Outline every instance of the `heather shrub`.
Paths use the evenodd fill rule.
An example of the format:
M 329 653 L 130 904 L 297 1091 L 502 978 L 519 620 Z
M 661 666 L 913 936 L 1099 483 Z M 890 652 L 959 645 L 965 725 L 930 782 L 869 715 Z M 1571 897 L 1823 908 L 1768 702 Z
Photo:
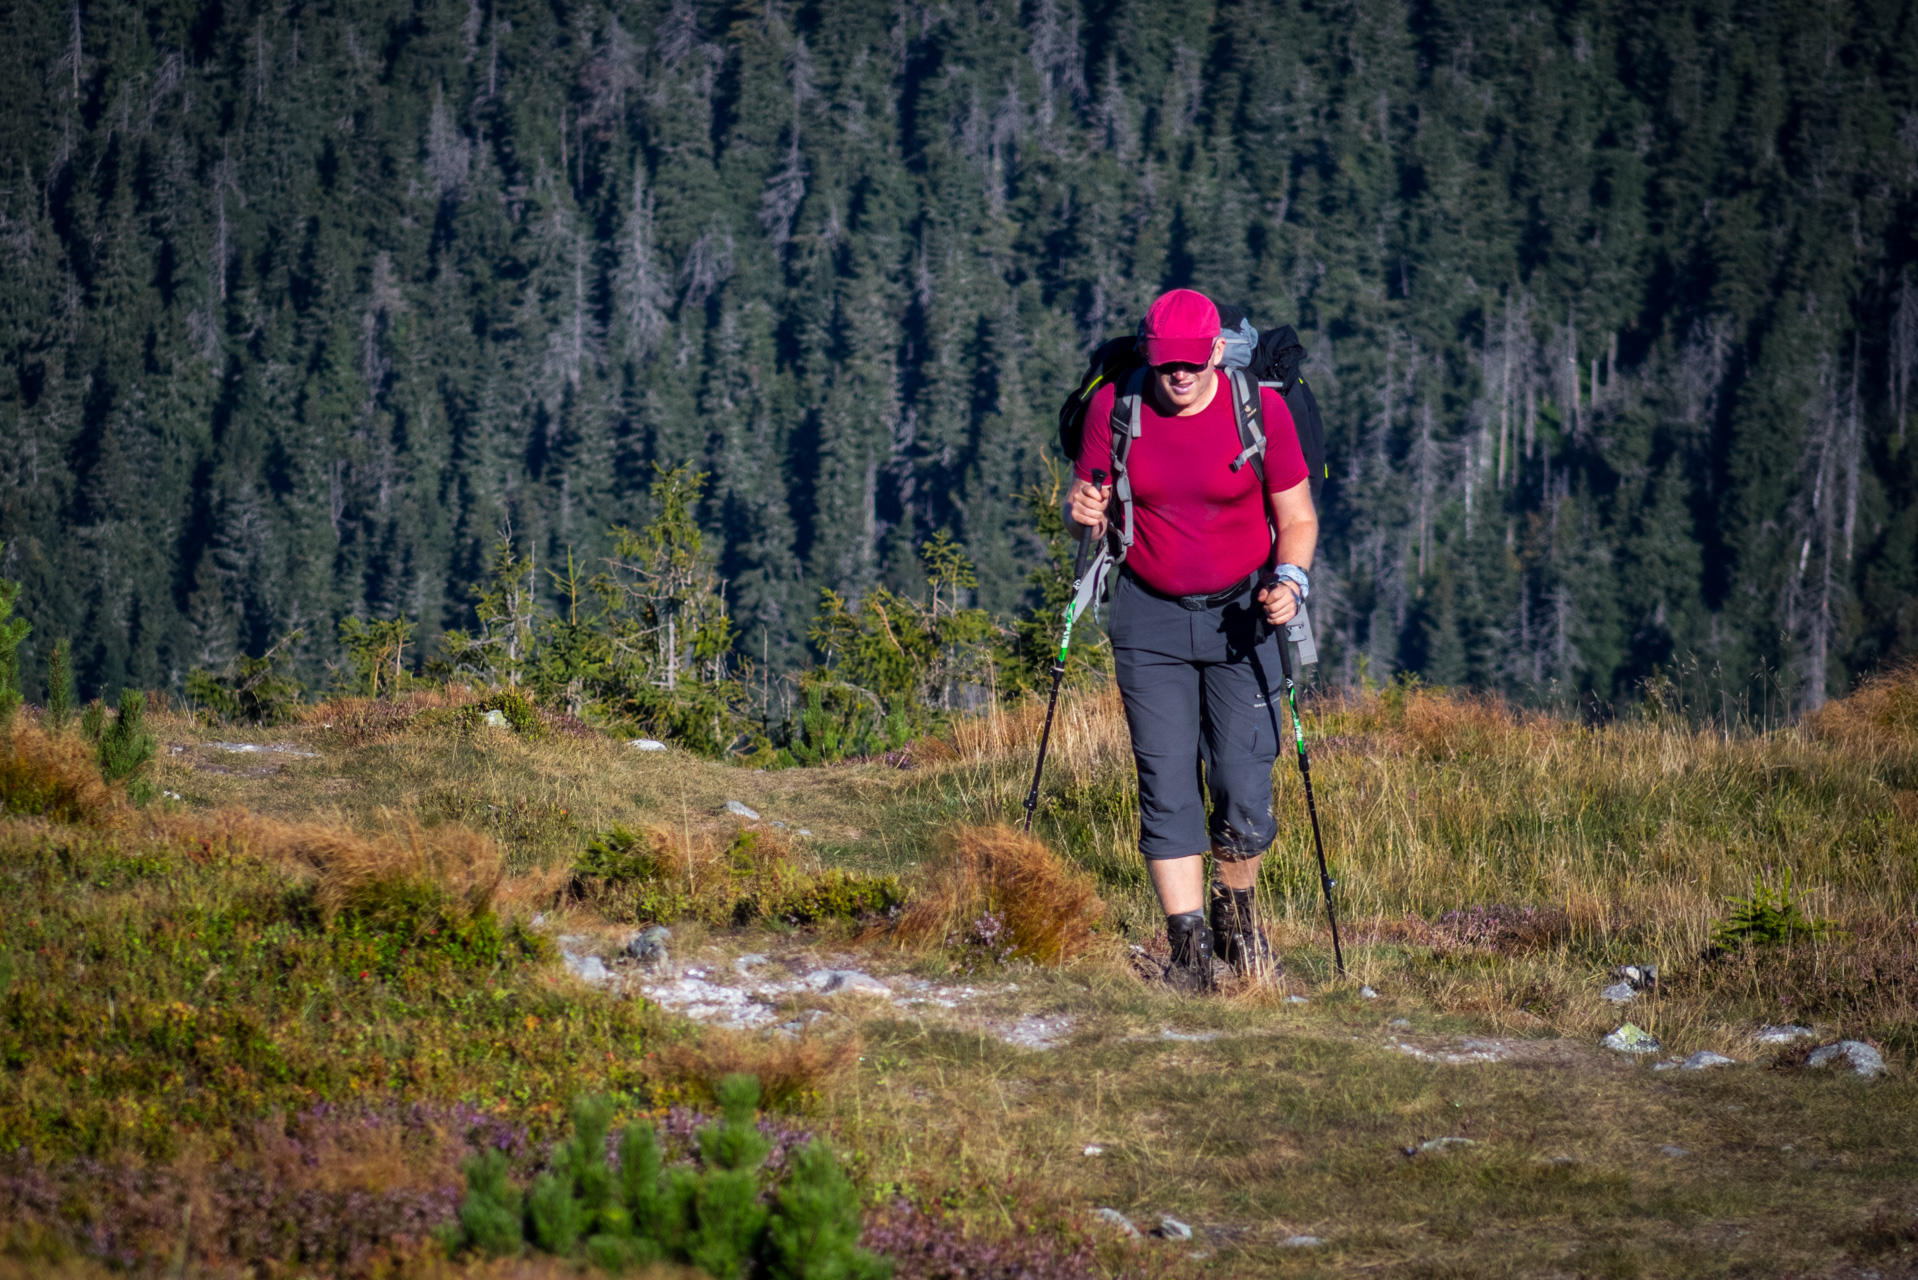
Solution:
M 572 1136 L 555 1148 L 547 1170 L 537 1176 L 523 1199 L 508 1181 L 506 1160 L 490 1154 L 467 1163 L 467 1195 L 444 1239 L 451 1251 L 469 1250 L 497 1257 L 517 1253 L 526 1244 L 554 1256 L 580 1259 L 609 1272 L 660 1260 L 692 1265 L 716 1280 L 736 1280 L 759 1268 L 773 1276 L 824 1280 L 828 1277 L 885 1280 L 891 1267 L 856 1244 L 860 1225 L 857 1194 L 825 1144 L 813 1143 L 796 1154 L 770 1203 L 768 1157 L 775 1147 L 755 1122 L 760 1082 L 740 1073 L 719 1084 L 720 1117 L 697 1133 L 700 1168 L 664 1168 L 656 1135 L 650 1125 L 629 1126 L 619 1143 L 620 1167 L 614 1172 L 605 1162 L 612 1107 L 605 1099 L 583 1098 L 574 1103 Z

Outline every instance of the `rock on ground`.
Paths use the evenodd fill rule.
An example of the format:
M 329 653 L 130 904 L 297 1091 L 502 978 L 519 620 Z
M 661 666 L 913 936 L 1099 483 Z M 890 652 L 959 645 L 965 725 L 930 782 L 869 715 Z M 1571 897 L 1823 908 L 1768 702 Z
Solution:
M 1626 1023 L 1602 1039 L 1601 1046 L 1616 1052 L 1631 1054 L 1642 1054 L 1656 1052 L 1662 1046 L 1656 1037 L 1630 1023 Z
M 1681 1065 L 1681 1070 L 1696 1071 L 1721 1066 L 1736 1065 L 1736 1059 L 1708 1050 L 1701 1050 L 1686 1058 Z
M 1755 1037 L 1756 1041 L 1761 1044 L 1785 1044 L 1800 1039 L 1812 1038 L 1815 1033 L 1811 1028 L 1794 1025 L 1766 1025 L 1760 1027 Z
M 1845 1040 L 1816 1049 L 1806 1061 L 1810 1067 L 1849 1066 L 1854 1073 L 1864 1078 L 1873 1078 L 1884 1073 L 1886 1069 L 1883 1057 L 1877 1049 L 1861 1041 Z

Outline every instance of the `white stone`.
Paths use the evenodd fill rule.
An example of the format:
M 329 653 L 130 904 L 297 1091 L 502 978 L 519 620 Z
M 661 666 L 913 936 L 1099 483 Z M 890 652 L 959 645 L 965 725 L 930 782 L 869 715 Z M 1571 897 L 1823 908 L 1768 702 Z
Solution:
M 1001 1033 L 1001 1038 L 1012 1045 L 1035 1050 L 1045 1050 L 1053 1048 L 1065 1038 L 1073 1026 L 1073 1018 L 1062 1015 L 1048 1017 L 1027 1014 Z
M 1378 999 L 1378 994 L 1370 985 L 1362 985 L 1359 991 L 1359 996 L 1364 999 Z
M 1166 1027 L 1161 1034 L 1163 1039 L 1175 1041 L 1196 1042 L 1205 1042 L 1214 1040 L 1219 1037 L 1219 1033 L 1215 1031 L 1209 1032 L 1180 1032 Z
M 735 971 L 743 976 L 749 976 L 752 968 L 768 963 L 768 958 L 764 954 L 750 953 L 737 957 L 733 962 L 733 967 Z
M 1292 1004 L 1303 1004 L 1309 1002 L 1309 998 L 1302 995 L 1292 995 L 1287 997 L 1287 1003 Z
M 1082 1154 L 1087 1157 L 1095 1157 L 1103 1154 L 1103 1147 L 1096 1144 L 1090 1144 L 1084 1147 Z
M 760 815 L 755 811 L 738 800 L 728 800 L 724 807 L 726 812 L 751 820 L 758 820 Z
M 231 753 L 260 753 L 279 754 L 305 758 L 318 758 L 318 753 L 301 750 L 285 744 L 266 745 L 220 741 L 213 741 L 206 744 L 210 747 Z
M 589 983 L 606 983 L 612 980 L 613 974 L 598 956 L 567 949 L 565 944 L 572 939 L 562 939 L 561 956 L 564 966 L 575 976 Z
M 1424 1061 L 1440 1062 L 1455 1065 L 1473 1063 L 1505 1061 L 1509 1056 L 1509 1050 L 1503 1045 L 1495 1041 L 1467 1039 L 1462 1042 L 1461 1051 L 1434 1051 L 1395 1041 L 1390 1046 L 1396 1050 Z
M 1323 1243 L 1321 1238 L 1309 1235 L 1295 1235 L 1280 1241 L 1280 1247 L 1293 1248 L 1317 1247 Z
M 1417 1151 L 1428 1153 L 1437 1152 L 1453 1147 L 1467 1147 L 1476 1145 L 1478 1141 L 1460 1136 L 1446 1136 L 1427 1141 L 1418 1145 Z
M 864 992 L 891 995 L 890 988 L 878 979 L 857 970 L 821 969 L 807 975 L 806 983 L 821 994 L 838 994 L 848 992 Z
M 1801 1039 L 1814 1037 L 1815 1033 L 1811 1028 L 1794 1025 L 1766 1025 L 1760 1027 L 1754 1038 L 1759 1044 L 1785 1044 Z
M 1628 982 L 1621 981 L 1603 989 L 1600 994 L 1602 998 L 1614 1004 L 1623 1004 L 1632 1002 L 1635 998 L 1635 991 L 1632 985 Z
M 1860 1077 L 1872 1078 L 1884 1073 L 1886 1069 L 1882 1056 L 1878 1050 L 1863 1042 L 1852 1040 L 1845 1040 L 1816 1049 L 1807 1060 L 1807 1065 L 1813 1067 L 1837 1066 L 1842 1065 L 1848 1066 Z
M 1690 1150 L 1674 1145 L 1666 1145 L 1661 1147 L 1661 1153 L 1668 1157 L 1677 1158 L 1687 1156 L 1691 1154 Z
M 1122 1235 L 1131 1238 L 1137 1238 L 1140 1234 L 1136 1226 L 1123 1214 L 1115 1209 L 1104 1206 L 1094 1209 L 1094 1217 L 1099 1220 L 1119 1230 Z
M 1190 1241 L 1193 1237 L 1193 1230 L 1191 1226 L 1170 1215 L 1161 1215 L 1159 1233 L 1163 1238 L 1182 1241 Z
M 1736 1059 L 1708 1050 L 1700 1050 L 1683 1061 L 1681 1068 L 1688 1071 L 1698 1071 L 1711 1068 L 1738 1064 Z
M 1618 1052 L 1630 1054 L 1643 1054 L 1657 1052 L 1661 1046 L 1658 1038 L 1630 1023 L 1626 1023 L 1603 1038 L 1600 1043 L 1602 1047 Z
M 626 948 L 628 955 L 645 963 L 656 964 L 665 962 L 668 958 L 668 946 L 671 931 L 663 925 L 654 925 L 644 930 L 631 939 Z
M 499 729 L 508 729 L 510 725 L 503 711 L 498 709 L 492 709 L 484 713 L 483 722 L 489 727 Z
M 803 837 L 812 837 L 813 833 L 808 829 L 800 828 L 796 834 Z
M 637 738 L 629 741 L 627 745 L 633 748 L 644 751 L 665 751 L 668 745 L 660 741 L 646 738 Z

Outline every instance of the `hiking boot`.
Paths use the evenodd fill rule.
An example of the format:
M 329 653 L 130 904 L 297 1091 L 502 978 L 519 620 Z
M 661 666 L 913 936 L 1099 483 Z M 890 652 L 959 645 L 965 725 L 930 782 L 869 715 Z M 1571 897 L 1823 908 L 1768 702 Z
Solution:
M 1167 929 L 1172 957 L 1165 973 L 1166 981 L 1175 989 L 1188 994 L 1203 994 L 1213 991 L 1212 964 L 1213 954 L 1211 933 L 1203 912 L 1197 910 L 1167 917 Z
M 1215 880 L 1211 886 L 1210 925 L 1218 955 L 1240 976 L 1266 977 L 1276 975 L 1279 969 L 1259 920 L 1253 888 L 1232 889 Z

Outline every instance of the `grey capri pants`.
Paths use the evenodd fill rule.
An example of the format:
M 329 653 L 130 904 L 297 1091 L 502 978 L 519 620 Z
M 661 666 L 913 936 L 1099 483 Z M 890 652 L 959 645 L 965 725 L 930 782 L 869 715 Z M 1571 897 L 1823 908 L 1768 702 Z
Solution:
M 1272 776 L 1277 747 L 1274 710 L 1267 703 L 1282 690 L 1277 633 L 1265 626 L 1248 578 L 1236 595 L 1222 603 L 1159 595 L 1122 569 L 1116 577 L 1107 628 L 1134 752 L 1140 793 L 1142 855 L 1151 861 L 1203 854 L 1209 845 L 1230 859 L 1261 855 L 1276 839 Z M 1209 825 L 1202 788 L 1210 792 L 1212 810 Z

